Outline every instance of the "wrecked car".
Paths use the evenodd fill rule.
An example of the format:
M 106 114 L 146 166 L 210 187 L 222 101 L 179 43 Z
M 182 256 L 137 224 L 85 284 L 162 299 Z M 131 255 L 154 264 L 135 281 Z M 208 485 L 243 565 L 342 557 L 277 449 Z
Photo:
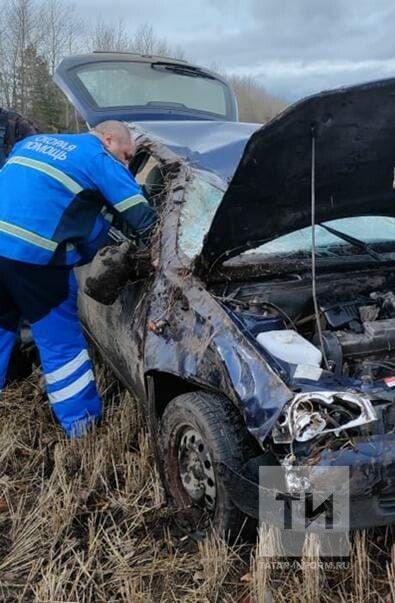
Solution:
M 259 469 L 275 465 L 285 468 L 284 491 L 294 495 L 307 486 L 297 479 L 298 467 L 314 467 L 312 480 L 323 480 L 328 467 L 347 466 L 350 474 L 350 527 L 385 525 L 395 521 L 395 275 L 394 108 L 395 78 L 327 92 L 302 100 L 265 125 L 239 123 L 225 111 L 233 102 L 223 101 L 223 111 L 188 108 L 188 102 L 154 97 L 136 108 L 126 107 L 127 95 L 118 102 L 109 89 L 99 89 L 118 58 L 110 55 L 70 58 L 59 66 L 56 79 L 90 126 L 112 115 L 129 120 L 138 141 L 138 152 L 130 167 L 160 215 L 160 224 L 149 251 L 150 261 L 143 263 L 141 253 L 129 258 L 132 276 L 139 265 L 139 278 L 131 278 L 112 305 L 99 304 L 83 292 L 89 268 L 79 269 L 81 317 L 88 335 L 125 385 L 134 394 L 146 416 L 160 473 L 171 503 L 187 511 L 202 509 L 221 532 L 237 535 L 246 517 L 259 518 Z M 178 63 L 169 69 L 150 65 L 159 59 L 147 57 L 145 67 L 151 75 L 178 75 L 188 87 L 203 77 L 206 86 L 217 85 L 216 76 Z M 221 93 L 233 95 L 221 81 Z M 123 65 L 110 78 L 122 77 Z M 123 56 L 122 63 L 133 62 L 133 56 Z

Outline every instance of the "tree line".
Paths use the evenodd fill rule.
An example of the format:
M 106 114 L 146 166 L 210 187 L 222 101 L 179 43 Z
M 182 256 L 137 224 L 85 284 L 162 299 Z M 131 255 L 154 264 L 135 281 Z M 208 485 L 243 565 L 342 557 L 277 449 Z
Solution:
M 122 21 L 108 22 L 98 18 L 93 25 L 84 22 L 76 6 L 65 0 L 2 0 L 2 8 L 0 12 L 0 106 L 12 108 L 37 121 L 42 129 L 48 131 L 66 131 L 79 129 L 80 123 L 74 110 L 54 83 L 52 77 L 57 64 L 64 56 L 98 50 L 105 51 L 126 51 L 190 59 L 183 48 L 156 34 L 153 27 L 147 23 L 130 32 L 124 26 Z M 251 76 L 243 77 L 225 73 L 237 96 L 241 120 L 262 123 L 276 115 L 286 104 L 271 96 Z

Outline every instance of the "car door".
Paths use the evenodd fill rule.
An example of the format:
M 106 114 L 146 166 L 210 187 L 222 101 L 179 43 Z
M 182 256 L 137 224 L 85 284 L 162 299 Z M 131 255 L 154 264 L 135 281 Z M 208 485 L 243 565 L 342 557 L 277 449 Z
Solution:
M 80 316 L 89 336 L 97 345 L 103 354 L 106 361 L 110 363 L 123 382 L 139 396 L 144 392 L 143 355 L 143 349 L 147 309 L 153 276 L 133 282 L 129 282 L 121 292 L 114 304 L 108 306 L 98 303 L 84 293 L 84 284 L 89 272 L 89 264 L 76 270 L 80 287 L 79 300 Z M 164 190 L 161 164 L 146 150 L 141 148 L 135 160 L 134 164 L 136 179 L 142 186 L 148 200 L 160 210 L 159 200 Z M 125 236 L 129 236 L 127 225 L 122 225 Z

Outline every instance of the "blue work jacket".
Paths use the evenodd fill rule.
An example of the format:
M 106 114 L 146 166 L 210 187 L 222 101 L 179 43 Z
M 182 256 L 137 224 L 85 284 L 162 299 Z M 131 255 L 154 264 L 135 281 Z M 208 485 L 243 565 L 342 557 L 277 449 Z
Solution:
M 81 261 L 83 248 L 99 237 L 104 229 L 100 214 L 105 204 L 120 213 L 138 237 L 146 239 L 155 222 L 155 213 L 144 197 L 141 189 L 128 169 L 109 152 L 95 135 L 89 133 L 72 135 L 35 135 L 16 143 L 8 160 L 0 172 L 0 256 L 33 264 L 45 264 L 74 265 Z

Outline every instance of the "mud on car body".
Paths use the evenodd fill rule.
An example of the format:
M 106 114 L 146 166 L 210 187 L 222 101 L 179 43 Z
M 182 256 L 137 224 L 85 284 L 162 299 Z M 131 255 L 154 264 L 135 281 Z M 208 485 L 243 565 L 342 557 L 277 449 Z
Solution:
M 275 464 L 286 467 L 284 490 L 295 495 L 302 487 L 297 478 L 297 466 L 313 466 L 312 480 L 318 488 L 329 466 L 344 465 L 350 467 L 351 525 L 358 528 L 395 522 L 395 256 L 393 106 L 395 79 L 320 94 L 300 102 L 266 125 L 237 123 L 219 115 L 171 119 L 171 102 L 165 119 L 131 119 L 140 148 L 131 168 L 162 216 L 150 252 L 156 268 L 141 263 L 141 256 L 130 257 L 130 280 L 113 305 L 105 306 L 80 293 L 81 316 L 88 333 L 125 385 L 134 393 L 147 416 L 158 464 L 169 498 L 177 508 L 205 510 L 217 528 L 236 535 L 246 516 L 258 518 L 259 468 Z M 74 98 L 77 93 L 65 70 L 56 79 L 69 82 L 62 87 Z M 91 104 L 79 101 L 79 110 L 89 123 Z M 81 269 L 79 275 L 82 293 L 88 269 Z

